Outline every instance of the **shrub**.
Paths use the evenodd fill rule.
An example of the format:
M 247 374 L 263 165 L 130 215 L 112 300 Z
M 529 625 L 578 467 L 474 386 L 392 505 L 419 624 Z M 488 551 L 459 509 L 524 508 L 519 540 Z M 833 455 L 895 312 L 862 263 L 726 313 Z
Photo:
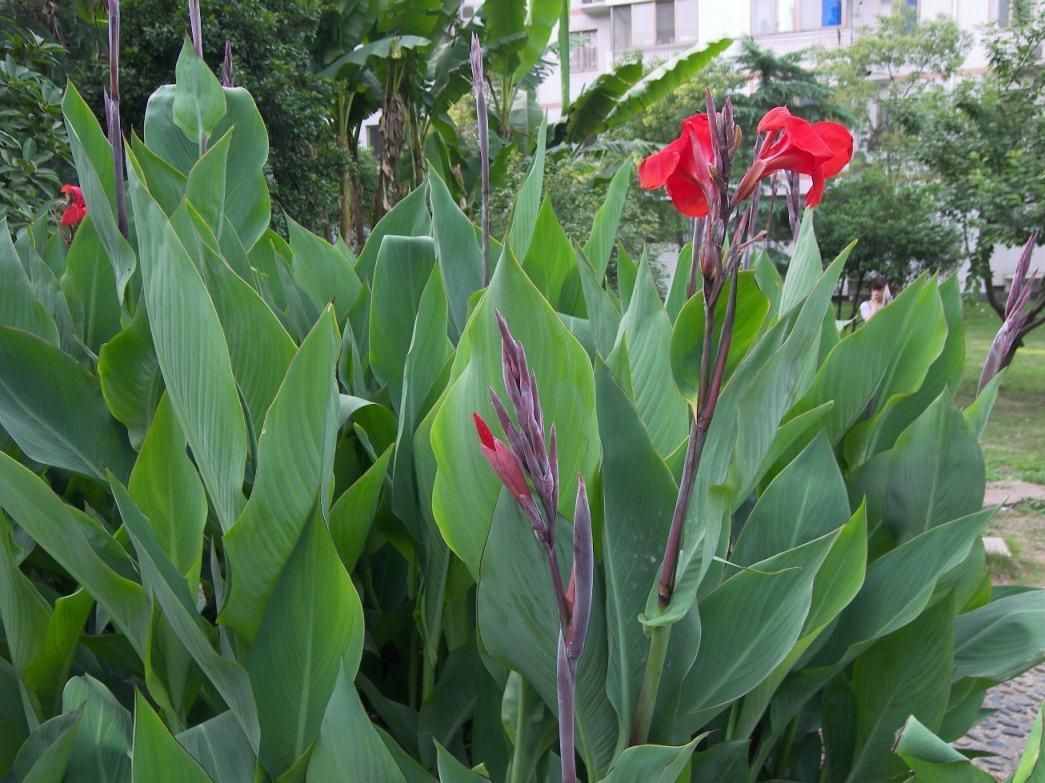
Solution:
M 0 771 L 19 779 L 405 781 L 549 780 L 576 762 L 585 781 L 880 780 L 922 772 L 923 751 L 891 753 L 895 734 L 912 715 L 945 746 L 977 720 L 985 689 L 1041 661 L 1043 590 L 991 589 L 982 551 L 984 467 L 978 444 L 998 381 L 964 412 L 953 404 L 964 352 L 957 284 L 922 276 L 863 328 L 841 339 L 828 309 L 846 254 L 823 267 L 809 210 L 784 280 L 763 260 L 731 281 L 740 244 L 716 266 L 721 245 L 704 244 L 694 291 L 685 257 L 662 302 L 644 263 L 620 297 L 603 283 L 632 167 L 621 169 L 580 253 L 543 200 L 544 145 L 520 189 L 491 280 L 485 282 L 478 232 L 434 175 L 379 222 L 358 257 L 290 222 L 288 243 L 271 231 L 264 188 L 265 128 L 247 91 L 222 87 L 188 45 L 179 58 L 178 81 L 151 96 L 144 138 L 127 147 L 131 238 L 117 229 L 112 153 L 95 118 L 72 86 L 63 103 L 88 212 L 69 247 L 0 236 L 5 281 L 0 340 L 0 424 L 10 437 L 0 468 L 0 618 L 2 622 Z M 693 480 L 676 569 L 666 600 L 660 563 L 680 490 Z M 574 723 L 555 721 L 575 704 L 577 753 L 560 760 Z M 716 346 L 719 386 L 704 371 Z M 497 426 L 472 432 L 474 412 Z M 516 412 L 495 411 L 489 389 Z

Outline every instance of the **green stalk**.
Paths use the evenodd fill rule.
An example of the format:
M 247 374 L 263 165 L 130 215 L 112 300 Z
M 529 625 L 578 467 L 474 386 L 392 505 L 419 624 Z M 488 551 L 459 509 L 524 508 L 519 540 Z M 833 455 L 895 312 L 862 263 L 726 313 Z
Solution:
M 647 742 L 666 660 L 673 625 L 661 625 L 653 628 L 650 634 L 649 652 L 643 681 L 640 691 L 628 746 L 643 744 Z
M 569 0 L 562 0 L 560 14 L 558 38 L 560 63 L 561 107 L 561 112 L 560 116 L 565 117 L 568 112 L 570 104 L 570 37 L 569 22 L 570 4 Z

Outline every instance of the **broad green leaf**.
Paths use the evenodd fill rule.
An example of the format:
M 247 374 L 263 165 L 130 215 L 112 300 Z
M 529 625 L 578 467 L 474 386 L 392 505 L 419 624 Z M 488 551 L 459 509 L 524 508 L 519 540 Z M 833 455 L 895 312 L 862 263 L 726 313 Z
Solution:
M 127 489 L 113 481 L 111 487 L 122 518 L 136 552 L 146 588 L 162 609 L 164 617 L 185 648 L 225 701 L 238 722 L 250 747 L 257 749 L 261 740 L 256 706 L 248 675 L 236 660 L 222 656 L 212 646 L 206 626 L 197 611 L 186 581 L 167 557 L 150 523 L 138 508 Z
M 677 259 L 666 301 L 665 307 L 673 323 L 677 321 L 680 313 L 687 301 L 687 292 L 693 261 L 692 255 L 693 247 L 691 243 L 687 243 L 680 251 Z
M 308 295 L 317 309 L 333 303 L 339 324 L 343 323 L 363 291 L 363 287 L 355 270 L 335 247 L 288 218 L 290 234 L 290 243 L 293 253 L 293 278 Z
M 833 444 L 837 443 L 860 417 L 879 410 L 893 394 L 911 394 L 921 386 L 931 365 L 943 349 L 947 332 L 943 308 L 935 283 L 925 277 L 907 288 L 874 319 L 838 343 L 818 370 L 813 386 L 790 415 L 807 411 L 829 400 L 835 403 L 826 425 Z
M 653 745 L 642 745 L 629 747 L 614 760 L 604 783 L 631 783 L 639 781 L 646 783 L 675 783 L 692 756 L 693 752 L 702 737 L 697 737 L 689 743 L 680 747 Z
M 193 166 L 188 175 L 186 195 L 189 201 L 202 216 L 215 235 L 220 237 L 225 221 L 224 209 L 226 200 L 226 187 L 229 151 L 233 135 L 231 129 L 208 149 Z
M 835 531 L 755 564 L 750 570 L 743 570 L 728 579 L 700 603 L 703 630 L 700 650 L 689 675 L 683 683 L 684 694 L 679 706 L 693 730 L 716 711 L 755 688 L 781 663 L 800 636 L 811 606 L 815 576 L 838 535 Z
M 422 236 L 431 235 L 434 229 L 428 206 L 427 186 L 423 185 L 414 190 L 399 202 L 379 220 L 370 233 L 356 265 L 356 270 L 360 278 L 365 281 L 371 281 L 378 255 L 385 236 L 393 235 L 402 236 Z M 456 263 L 458 259 L 454 258 L 448 261 L 442 261 L 443 264 Z
M 364 708 L 350 676 L 343 668 L 338 674 L 333 693 L 329 701 L 309 768 L 307 780 L 311 783 L 323 783 L 341 778 L 351 769 L 352 780 L 361 783 L 407 783 L 403 775 Z
M 738 565 L 750 565 L 815 539 L 838 527 L 850 516 L 849 500 L 844 481 L 827 438 L 822 432 L 768 486 L 749 515 L 729 558 Z
M 503 692 L 501 707 L 501 723 L 510 745 L 519 751 L 513 751 L 509 772 L 524 780 L 530 780 L 537 772 L 538 764 L 558 738 L 557 724 L 534 689 L 517 672 L 511 671 L 508 676 Z
M 347 78 L 353 75 L 351 69 L 345 66 L 365 66 L 372 57 L 379 60 L 402 59 L 404 50 L 423 48 L 431 44 L 430 39 L 414 35 L 392 35 L 364 44 L 358 45 L 346 54 L 339 57 L 323 69 L 320 74 L 325 77 Z
M 791 255 L 781 291 L 778 315 L 784 317 L 804 300 L 813 289 L 823 269 L 823 262 L 815 234 L 813 217 L 815 210 L 807 208 L 804 210 L 798 237 Z
M 769 299 L 771 304 L 770 314 L 773 319 L 779 315 L 783 286 L 783 281 L 776 266 L 765 252 L 758 254 L 757 259 L 753 265 L 753 269 L 760 289 Z
M 186 174 L 181 171 L 147 146 L 136 134 L 132 132 L 130 146 L 144 175 L 148 189 L 152 193 L 167 215 L 172 215 L 181 204 L 188 184 Z
M 877 455 L 858 469 L 850 478 L 850 494 L 856 497 L 866 495 L 872 520 L 883 522 L 898 541 L 905 541 L 939 524 L 974 512 L 982 506 L 985 488 L 985 468 L 982 454 L 974 436 L 969 430 L 961 413 L 952 405 L 950 393 L 946 390 L 898 438 L 893 448 Z
M 111 414 L 126 427 L 132 447 L 139 448 L 149 426 L 157 404 L 163 392 L 163 379 L 153 346 L 149 323 L 144 306 L 140 306 L 128 325 L 101 347 L 97 367 L 102 394 Z
M 362 476 L 337 499 L 330 512 L 330 532 L 345 569 L 350 573 L 365 549 L 366 542 L 376 515 L 381 492 L 384 485 L 392 453 L 391 446 L 381 456 Z
M 536 64 L 540 61 L 549 45 L 552 31 L 559 17 L 560 0 L 530 0 L 526 3 L 525 42 L 519 53 L 519 61 L 514 73 L 514 79 L 520 80 L 527 76 Z
M 12 780 L 18 783 L 62 783 L 68 767 L 82 714 L 76 710 L 53 718 L 41 724 L 29 737 L 19 751 L 11 768 Z
M 930 728 L 938 728 L 944 716 L 950 691 L 950 676 L 953 660 L 954 630 L 954 610 L 952 600 L 943 600 L 912 623 L 878 642 L 854 662 L 852 684 L 856 709 L 856 734 L 853 760 L 846 781 L 881 781 L 894 776 L 898 762 L 889 752 L 904 721 L 912 714 Z
M 560 299 L 564 283 L 575 268 L 577 262 L 572 245 L 555 214 L 550 197 L 546 195 L 539 211 L 534 228 L 534 237 L 536 241 L 532 242 L 523 262 L 523 267 L 534 284 L 554 308 L 561 309 Z
M 154 348 L 170 400 L 189 443 L 223 530 L 229 530 L 243 503 L 242 487 L 247 453 L 246 423 L 236 388 L 228 349 L 216 309 L 196 268 L 169 220 L 144 186 L 133 155 L 129 155 L 130 188 L 143 259 L 144 300 L 148 312 Z
M 12 531 L 5 515 L 0 514 L 0 612 L 9 658 L 33 699 L 32 712 L 41 718 L 54 715 L 60 699 L 60 690 L 67 677 L 85 620 L 94 604 L 88 594 L 81 590 L 57 599 L 52 607 L 38 591 L 30 579 L 19 570 Z
M 955 655 L 954 676 L 955 680 L 967 677 L 983 678 L 998 683 L 1012 679 L 1040 663 L 1045 656 L 1045 590 L 1032 590 L 995 600 L 982 607 L 958 616 L 955 621 Z
M 720 39 L 702 47 L 696 46 L 663 63 L 651 71 L 624 93 L 606 119 L 606 127 L 613 128 L 622 125 L 672 92 L 685 82 L 691 80 L 720 54 L 727 50 L 732 43 L 731 39 Z
M 979 393 L 977 397 L 964 411 L 965 420 L 969 429 L 976 437 L 977 441 L 981 440 L 994 407 L 1005 371 L 1004 370 L 993 377 Z
M 29 278 L 12 241 L 6 219 L 0 220 L 0 275 L 5 283 L 0 288 L 0 326 L 17 328 L 33 334 L 53 345 L 58 345 L 59 339 L 57 324 L 34 294 Z M 93 231 L 88 218 L 80 227 L 90 236 Z
M 867 576 L 860 593 L 843 614 L 827 648 L 821 657 L 832 662 L 848 658 L 865 643 L 892 633 L 914 620 L 928 605 L 938 581 L 967 558 L 973 544 L 982 532 L 993 511 L 984 510 L 932 528 L 890 551 L 876 560 L 868 567 Z
M 1045 710 L 1040 708 L 1017 768 L 1012 777 L 1011 783 L 1040 783 L 1045 777 Z
M 135 698 L 132 763 L 132 780 L 136 783 L 210 783 L 211 779 L 193 758 L 170 733 L 144 697 L 138 691 Z
M 373 276 L 369 324 L 370 337 L 369 344 L 370 364 L 375 376 L 388 387 L 389 395 L 397 409 L 401 401 L 404 369 L 414 329 L 415 318 L 422 295 L 436 262 L 435 243 L 430 238 L 389 236 L 382 244 Z
M 191 728 L 177 736 L 178 741 L 204 769 L 213 781 L 223 783 L 254 783 L 256 762 L 255 756 L 234 715 L 230 710 Z
M 510 255 L 506 255 L 498 266 L 492 281 L 472 315 L 460 341 L 451 372 L 451 382 L 433 419 L 431 443 L 438 466 L 432 503 L 433 513 L 447 544 L 464 562 L 473 576 L 478 574 L 482 550 L 501 484 L 482 456 L 470 417 L 478 410 L 490 421 L 495 421 L 489 397 L 491 387 L 504 395 L 501 365 L 501 340 L 494 314 L 500 311 L 527 352 L 529 366 L 539 386 L 546 427 L 557 426 L 558 454 L 561 478 L 560 511 L 572 514 L 578 474 L 590 477 L 600 457 L 595 413 L 593 372 L 586 354 Z
M 639 263 L 646 267 L 648 260 L 645 249 L 643 255 L 637 264 L 621 245 L 619 246 L 617 264 L 617 289 L 622 309 L 626 311 L 631 302 L 639 269 Z
M 190 140 L 197 143 L 202 154 L 208 138 L 227 111 L 224 93 L 218 80 L 195 51 L 189 39 L 185 37 L 176 67 L 176 83 L 173 105 L 173 121 Z
M 768 330 L 749 352 L 723 390 L 708 433 L 684 527 L 683 540 L 687 542 L 679 559 L 679 579 L 671 604 L 661 612 L 655 590 L 651 587 L 642 621 L 648 625 L 675 623 L 689 612 L 701 582 L 719 548 L 719 537 L 727 514 L 747 496 L 760 477 L 758 473 L 771 450 L 780 421 L 812 379 L 822 321 L 848 254 L 848 248 L 825 270 L 795 316 L 782 320 Z
M 79 225 L 67 256 L 65 273 L 62 279 L 62 287 L 75 320 L 80 324 L 83 343 L 96 353 L 121 330 L 121 310 L 112 269 L 105 257 L 105 253 L 91 219 L 87 218 Z M 3 230 L 0 226 L 0 243 L 3 242 Z
M 885 402 L 871 420 L 857 425 L 847 436 L 845 441 L 847 461 L 850 465 L 858 465 L 875 453 L 892 447 L 901 433 L 945 390 L 956 391 L 960 382 L 965 359 L 965 339 L 962 326 L 961 296 L 956 277 L 951 277 L 939 284 L 938 289 L 946 326 L 946 339 L 939 354 L 929 367 L 921 384 L 913 393 L 898 392 L 887 398 L 892 389 L 887 389 L 878 397 Z M 907 362 L 924 361 L 909 351 L 902 361 Z M 927 326 L 920 322 L 919 327 L 924 330 Z
M 256 435 L 262 428 L 268 409 L 276 395 L 296 350 L 296 345 L 279 320 L 259 295 L 221 256 L 214 246 L 215 238 L 194 209 L 191 213 L 201 240 L 200 245 L 207 271 L 209 290 L 224 332 L 235 379 L 247 407 L 252 432 Z M 235 233 L 230 228 L 224 236 L 229 237 Z
M 673 327 L 670 348 L 671 367 L 675 383 L 680 391 L 695 405 L 698 397 L 700 369 L 705 329 L 705 305 L 702 292 L 689 299 L 678 314 Z M 740 272 L 737 277 L 737 301 L 733 333 L 726 368 L 726 379 L 730 376 L 743 357 L 759 337 L 770 306 L 769 300 L 759 289 L 753 272 Z M 720 296 L 715 309 L 712 345 L 717 347 L 720 343 L 729 297 L 728 288 Z
M 638 61 L 628 61 L 617 65 L 612 71 L 601 74 L 585 88 L 571 105 L 566 120 L 566 140 L 572 143 L 585 143 L 606 128 L 606 119 L 613 112 L 620 100 L 642 77 L 644 72 L 643 63 Z
M 25 453 L 35 461 L 103 479 L 108 469 L 123 477 L 128 475 L 133 456 L 125 434 L 108 412 L 95 379 L 70 357 L 40 338 L 17 329 L 0 326 L 0 423 Z
M 832 406 L 833 402 L 828 402 L 790 420 L 780 426 L 768 452 L 764 457 L 759 472 L 763 477 L 760 483 L 768 484 L 806 447 L 821 429 L 821 424 Z
M 535 231 L 542 200 L 545 160 L 546 130 L 546 121 L 542 121 L 537 137 L 537 145 L 530 170 L 519 191 L 512 212 L 512 218 L 504 246 L 502 257 L 512 255 L 516 261 L 521 263 L 527 256 Z
M 656 578 L 671 520 L 677 492 L 674 479 L 654 449 L 634 407 L 611 376 L 609 369 L 600 363 L 596 373 L 600 434 L 605 449 L 602 468 L 604 518 L 601 547 L 607 598 L 606 602 L 608 649 L 607 695 L 618 715 L 620 730 L 618 741 L 620 748 L 628 738 L 650 640 L 636 619 L 644 608 L 648 587 Z
M 342 666 L 345 677 L 353 677 L 358 667 L 363 645 L 363 615 L 361 603 L 349 576 L 338 557 L 325 523 L 317 513 L 305 527 L 279 578 L 268 604 L 255 641 L 245 660 L 256 695 L 262 731 L 260 761 L 273 775 L 288 768 L 316 742 Z
M 440 783 L 489 783 L 489 778 L 477 772 L 466 767 L 440 744 L 436 743 Z
M 124 634 L 136 652 L 143 655 L 150 613 L 148 603 L 141 586 L 125 576 L 124 572 L 133 572 L 133 566 L 123 549 L 116 545 L 94 519 L 62 502 L 43 480 L 5 454 L 0 453 L 0 504 L 16 522 L 88 592 L 102 605 Z M 119 562 L 114 561 L 116 554 L 110 549 L 105 559 L 95 548 L 95 543 L 104 548 L 106 541 L 119 553 Z
M 420 423 L 445 386 L 450 361 L 453 355 L 453 348 L 447 336 L 448 322 L 448 305 L 441 274 L 433 269 L 419 303 L 403 374 L 403 390 L 399 410 L 398 429 L 392 469 L 392 508 L 418 541 L 425 540 L 430 534 L 431 526 L 422 524 L 430 511 L 430 494 L 423 499 L 419 496 L 415 468 L 414 437 Z
M 964 756 L 949 743 L 938 737 L 916 718 L 913 714 L 907 720 L 899 734 L 894 752 L 901 757 L 914 776 L 913 780 L 917 783 L 991 783 L 994 779 L 991 775 L 977 768 Z
M 429 184 L 432 215 L 432 232 L 436 245 L 436 252 L 445 281 L 455 335 L 459 335 L 464 329 L 468 316 L 468 298 L 483 286 L 482 273 L 483 266 L 482 251 L 475 227 L 457 205 L 442 179 L 436 173 L 430 173 Z
M 137 262 L 134 249 L 120 232 L 117 222 L 115 203 L 115 179 L 112 149 L 94 114 L 70 82 L 63 100 L 62 107 L 74 162 L 89 214 L 113 269 L 118 301 L 124 302 L 126 287 L 135 269 Z
M 21 686 L 16 672 L 6 659 L 0 657 L 0 697 L 0 727 L 3 731 L 0 735 L 0 768 L 7 770 L 13 762 L 25 741 L 30 735 L 30 729 L 27 723 L 27 716 L 21 698 Z
M 605 274 L 612 252 L 625 202 L 634 173 L 634 165 L 630 160 L 621 165 L 613 177 L 607 190 L 606 198 L 595 214 L 590 236 L 584 247 L 584 254 L 595 270 L 599 279 Z
M 254 641 L 278 582 L 312 516 L 326 514 L 337 427 L 337 394 L 335 370 L 339 341 L 332 310 L 328 307 L 293 359 L 281 387 L 269 410 L 259 441 L 256 475 L 253 492 L 241 516 L 224 538 L 232 576 L 230 595 L 222 611 L 221 621 L 235 630 L 245 643 Z M 284 769 L 295 759 L 284 759 Z
M 558 712 L 555 684 L 556 652 L 559 633 L 559 619 L 545 555 L 534 538 L 530 525 L 508 491 L 501 494 L 483 556 L 478 591 L 478 624 L 483 648 L 506 667 L 519 672 L 539 694 L 554 715 Z M 607 652 L 606 623 L 600 586 L 596 585 L 588 637 L 578 665 L 576 706 L 578 746 L 593 778 L 604 772 L 613 755 L 618 737 L 618 727 L 614 710 L 607 697 Z M 571 529 L 567 523 L 557 524 L 555 538 L 558 563 L 566 581 L 572 564 Z
M 131 495 L 152 526 L 164 552 L 193 591 L 198 584 L 202 558 L 203 536 L 208 509 L 205 491 L 198 474 L 187 452 L 187 441 L 179 425 L 168 397 L 164 396 L 161 400 L 130 477 L 129 488 Z
M 79 727 L 73 739 L 73 747 L 64 781 L 68 783 L 131 783 L 131 740 L 132 720 L 130 714 L 115 698 L 105 685 L 89 675 L 82 675 L 68 680 L 63 693 L 63 709 L 66 713 L 76 711 L 80 712 Z
M 604 285 L 604 280 L 592 267 L 583 254 L 577 261 L 578 276 L 580 280 L 585 306 L 592 332 L 597 354 L 607 357 L 611 354 L 619 329 L 621 315 L 619 301 Z
M 634 291 L 628 307 L 621 320 L 614 353 L 626 342 L 631 372 L 631 386 L 634 391 L 635 406 L 657 453 L 663 456 L 671 453 L 685 440 L 689 429 L 689 407 L 672 380 L 671 361 L 671 323 L 657 292 L 649 265 L 644 258 L 639 268 Z
M 232 128 L 233 134 L 229 153 L 225 192 L 225 214 L 235 227 L 246 249 L 251 249 L 269 227 L 271 202 L 264 171 L 269 149 L 268 137 L 263 120 L 251 95 L 244 88 L 222 88 L 227 110 L 212 135 L 217 139 Z M 177 89 L 174 85 L 163 85 L 150 96 L 145 115 L 145 141 L 151 151 L 186 177 L 199 156 L 195 137 L 190 141 L 174 122 L 174 111 Z M 172 191 L 168 187 L 156 188 L 150 175 L 154 169 L 147 161 L 140 161 L 151 191 L 169 214 L 177 205 L 167 209 Z

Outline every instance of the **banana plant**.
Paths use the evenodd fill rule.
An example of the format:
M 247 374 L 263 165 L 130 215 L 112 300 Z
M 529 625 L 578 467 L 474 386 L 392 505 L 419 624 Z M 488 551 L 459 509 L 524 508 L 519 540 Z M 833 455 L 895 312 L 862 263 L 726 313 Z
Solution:
M 995 375 L 965 410 L 954 401 L 965 352 L 957 281 L 917 277 L 867 325 L 840 335 L 829 306 L 846 258 L 822 259 L 810 207 L 783 275 L 762 252 L 735 191 L 728 103 L 706 110 L 707 169 L 668 166 L 681 144 L 659 159 L 670 193 L 685 196 L 670 177 L 697 174 L 708 215 L 699 249 L 684 248 L 662 300 L 648 259 L 622 267 L 614 287 L 605 277 L 635 166 L 619 169 L 582 247 L 569 241 L 544 191 L 544 129 L 504 236 L 488 236 L 465 215 L 447 183 L 432 170 L 375 225 L 357 254 L 289 222 L 287 239 L 273 231 L 264 174 L 268 150 L 264 123 L 246 90 L 222 85 L 187 41 L 170 83 L 150 98 L 143 135 L 111 139 L 71 84 L 62 103 L 86 211 L 67 244 L 56 225 L 0 236 L 0 717 L 0 776 L 16 781 L 415 781 L 466 782 L 876 781 L 929 775 L 927 764 L 968 771 L 947 747 L 980 719 L 985 690 L 1042 662 L 1045 590 L 991 586 L 980 537 L 993 510 L 983 508 L 985 469 L 979 442 L 1004 375 Z M 790 127 L 777 113 L 755 161 L 767 173 Z M 127 234 L 120 230 L 119 194 L 126 193 Z M 124 146 L 126 182 L 114 162 Z

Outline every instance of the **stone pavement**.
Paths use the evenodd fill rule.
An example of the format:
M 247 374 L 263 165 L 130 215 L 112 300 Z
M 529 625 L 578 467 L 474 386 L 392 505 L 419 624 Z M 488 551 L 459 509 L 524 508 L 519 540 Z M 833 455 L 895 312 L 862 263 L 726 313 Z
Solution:
M 987 694 L 984 707 L 995 711 L 971 730 L 967 736 L 955 743 L 958 748 L 984 750 L 994 754 L 976 759 L 974 763 L 991 774 L 999 781 L 1005 781 L 1012 773 L 1021 755 L 1033 722 L 1045 701 L 1045 664 L 1028 671 L 1016 679 L 992 688 Z

